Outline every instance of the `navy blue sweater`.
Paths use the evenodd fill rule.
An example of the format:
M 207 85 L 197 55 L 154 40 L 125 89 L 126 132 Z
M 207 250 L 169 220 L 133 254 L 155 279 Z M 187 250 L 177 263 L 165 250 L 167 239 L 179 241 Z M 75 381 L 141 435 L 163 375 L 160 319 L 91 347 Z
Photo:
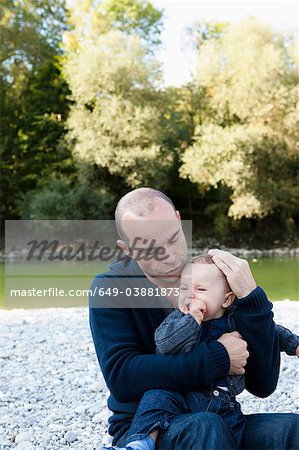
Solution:
M 164 308 L 128 308 L 128 298 L 121 294 L 115 296 L 101 295 L 90 296 L 90 326 L 98 360 L 104 377 L 111 394 L 108 400 L 108 407 L 116 413 L 133 413 L 144 392 L 153 389 L 163 389 L 184 392 L 201 389 L 209 389 L 213 387 L 215 379 L 228 375 L 230 364 L 228 353 L 223 345 L 217 341 L 195 345 L 194 349 L 188 353 L 173 355 L 156 354 L 154 332 L 167 315 Z M 280 359 L 278 338 L 275 325 L 273 321 L 272 304 L 267 300 L 261 288 L 256 288 L 247 298 L 238 300 L 237 316 L 238 331 L 245 336 L 250 354 L 246 367 L 246 389 L 258 397 L 266 397 L 274 391 L 278 380 Z M 96 277 L 90 289 L 100 288 L 104 291 L 114 288 L 124 291 L 124 287 L 139 287 L 151 288 L 155 287 L 143 273 L 136 262 L 132 260 L 127 266 L 120 261 L 110 265 L 108 271 Z M 149 297 L 144 299 L 150 305 L 153 299 Z

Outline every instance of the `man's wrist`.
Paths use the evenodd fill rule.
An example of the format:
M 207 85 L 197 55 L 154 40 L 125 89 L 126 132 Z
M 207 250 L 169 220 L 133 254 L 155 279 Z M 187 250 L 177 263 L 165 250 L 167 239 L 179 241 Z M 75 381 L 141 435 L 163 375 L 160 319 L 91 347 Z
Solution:
M 268 299 L 263 289 L 258 285 L 254 290 L 244 297 L 236 300 L 236 305 L 238 309 L 243 311 L 247 313 L 259 313 L 262 311 L 266 312 L 272 309 L 272 303 Z
M 218 341 L 211 341 L 208 345 L 210 356 L 210 360 L 211 366 L 212 376 L 214 380 L 221 377 L 228 375 L 230 367 L 230 360 L 229 355 L 226 349 L 223 344 Z
M 238 298 L 240 299 L 248 297 L 257 287 L 257 286 L 258 285 L 254 284 L 245 291 L 244 290 L 241 294 L 240 292 Z

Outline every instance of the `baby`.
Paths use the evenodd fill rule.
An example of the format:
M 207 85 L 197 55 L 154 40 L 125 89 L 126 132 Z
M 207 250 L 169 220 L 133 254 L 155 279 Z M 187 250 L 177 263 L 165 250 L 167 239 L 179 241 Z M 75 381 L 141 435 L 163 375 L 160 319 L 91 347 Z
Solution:
M 243 302 L 250 310 L 248 322 L 250 326 L 250 320 L 255 321 L 256 315 L 262 312 L 259 327 L 262 335 L 262 328 L 271 325 L 273 320 L 272 305 L 261 288 L 257 287 L 249 296 L 234 303 L 235 297 L 229 286 L 225 277 L 218 267 L 214 264 L 211 255 L 203 254 L 194 258 L 191 263 L 187 263 L 181 274 L 180 287 L 177 309 L 170 313 L 157 329 L 155 335 L 155 340 L 158 353 L 169 354 L 188 352 L 197 344 L 204 342 L 208 345 L 219 339 L 223 334 L 238 330 L 242 319 L 238 313 L 238 302 Z M 245 389 L 245 375 L 237 375 L 217 378 L 212 389 L 201 391 L 183 393 L 161 390 L 150 390 L 145 393 L 138 407 L 126 439 L 127 445 L 124 449 L 131 450 L 154 450 L 159 430 L 166 430 L 175 415 L 190 413 L 209 412 L 219 414 L 226 423 L 236 441 L 237 445 L 241 447 L 242 436 L 246 420 L 235 397 Z M 290 355 L 299 354 L 299 338 L 284 327 L 277 325 L 280 347 L 280 351 L 285 351 Z M 242 333 L 245 340 L 247 333 Z

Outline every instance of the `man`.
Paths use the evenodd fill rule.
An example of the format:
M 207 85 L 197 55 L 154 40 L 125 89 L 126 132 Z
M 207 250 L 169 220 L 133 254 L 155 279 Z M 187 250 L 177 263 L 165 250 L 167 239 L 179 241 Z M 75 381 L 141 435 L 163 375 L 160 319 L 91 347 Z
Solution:
M 109 431 L 114 437 L 113 444 L 122 445 L 138 404 L 144 392 L 153 389 L 162 389 L 180 392 L 211 389 L 215 379 L 223 376 L 245 374 L 247 389 L 256 396 L 265 397 L 273 392 L 277 383 L 279 371 L 279 347 L 275 327 L 269 327 L 259 339 L 254 329 L 251 336 L 247 333 L 251 355 L 247 349 L 247 344 L 237 332 L 227 333 L 209 344 L 199 344 L 189 353 L 174 355 L 160 355 L 155 353 L 154 332 L 167 315 L 169 306 L 164 298 L 155 295 L 157 287 L 171 296 L 175 295 L 180 273 L 187 259 L 187 246 L 179 215 L 170 199 L 158 190 L 141 188 L 130 192 L 121 199 L 116 209 L 115 218 L 120 239 L 116 243 L 130 259 L 112 264 L 109 271 L 95 278 L 91 289 L 100 288 L 107 296 L 95 296 L 90 299 L 90 320 L 91 330 L 100 366 L 111 394 L 108 400 L 108 407 L 115 413 L 110 419 Z M 174 418 L 165 432 L 161 433 L 157 442 L 157 450 L 189 450 L 236 449 L 235 441 L 221 417 L 210 413 L 183 414 Z M 298 417 L 291 414 L 260 414 L 248 416 L 244 436 L 244 449 L 295 449 L 299 440 Z M 239 299 L 247 297 L 256 302 L 256 285 L 247 262 L 220 250 L 210 251 L 216 265 L 223 271 L 232 290 Z M 109 296 L 113 287 L 119 295 Z M 137 296 L 129 295 L 136 292 Z

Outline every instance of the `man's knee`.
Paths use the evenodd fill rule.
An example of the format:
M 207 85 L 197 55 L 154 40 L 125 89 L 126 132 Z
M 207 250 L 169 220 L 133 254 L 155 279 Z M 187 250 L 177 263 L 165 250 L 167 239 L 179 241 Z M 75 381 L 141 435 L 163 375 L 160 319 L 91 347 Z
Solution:
M 244 432 L 243 439 L 243 445 L 244 449 L 252 449 L 252 448 L 265 450 L 270 449 L 286 449 L 293 450 L 298 449 L 299 435 L 299 417 L 297 414 L 287 413 L 263 413 L 261 414 L 254 414 L 246 416 L 247 422 Z
M 142 398 L 143 402 L 151 403 L 151 404 L 155 405 L 155 403 L 159 404 L 160 403 L 162 399 L 168 398 L 172 394 L 170 391 L 162 390 L 154 389 L 156 390 L 151 390 L 147 391 L 144 393 Z
M 145 392 L 142 399 L 143 403 L 154 409 L 159 406 L 164 405 L 167 407 L 167 405 L 185 406 L 182 408 L 181 413 L 187 412 L 186 408 L 186 401 L 184 396 L 176 392 L 165 390 L 160 390 L 156 389 L 154 390 L 150 390 Z M 177 410 L 176 413 L 177 415 Z
M 211 448 L 221 448 L 221 444 L 225 441 L 222 440 L 228 438 L 228 448 L 234 448 L 234 443 L 231 439 L 231 436 L 225 424 L 220 416 L 216 414 L 207 412 L 187 414 L 174 417 L 171 421 L 170 425 L 166 432 L 162 433 L 157 443 L 157 450 L 162 450 L 171 448 L 197 450 Z
M 154 398 L 158 398 L 162 396 L 163 395 L 167 395 L 170 391 L 158 389 L 153 389 L 148 391 L 147 391 L 143 394 L 143 398 L 147 398 L 149 397 Z

